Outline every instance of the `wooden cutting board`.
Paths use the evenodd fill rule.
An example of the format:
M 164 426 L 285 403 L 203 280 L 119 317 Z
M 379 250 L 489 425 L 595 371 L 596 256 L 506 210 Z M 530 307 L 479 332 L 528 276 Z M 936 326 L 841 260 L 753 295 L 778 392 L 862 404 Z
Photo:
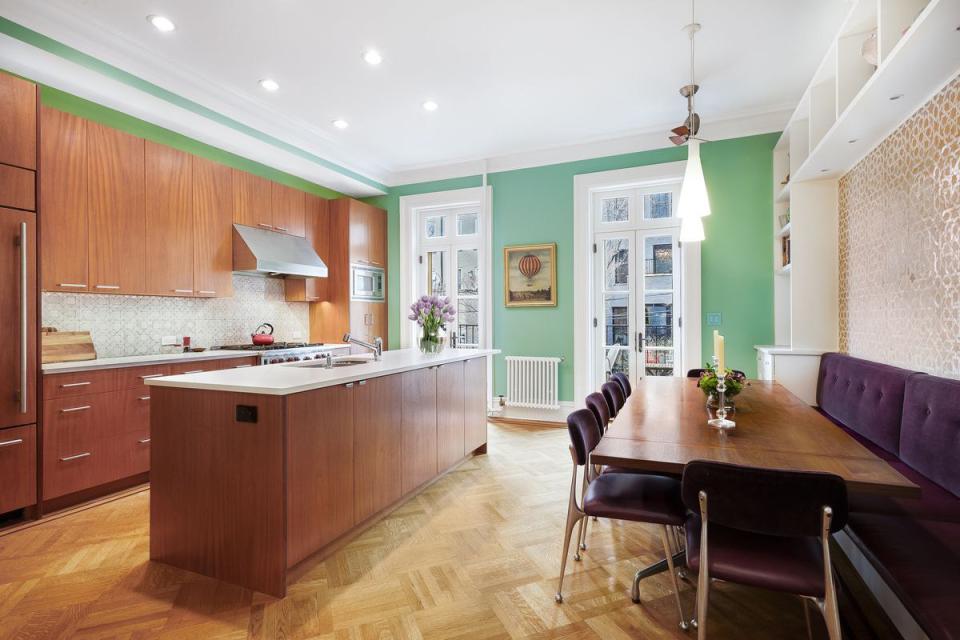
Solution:
M 97 359 L 97 355 L 89 331 L 43 331 L 41 335 L 42 339 L 42 363 L 67 362 Z

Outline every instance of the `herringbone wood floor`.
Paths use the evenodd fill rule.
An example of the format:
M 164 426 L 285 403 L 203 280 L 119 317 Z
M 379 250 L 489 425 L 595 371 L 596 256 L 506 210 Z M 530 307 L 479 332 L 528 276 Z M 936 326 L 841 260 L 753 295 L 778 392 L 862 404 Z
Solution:
M 694 638 L 695 632 L 680 632 L 666 579 L 661 575 L 643 582 L 641 605 L 629 601 L 630 580 L 636 567 L 658 559 L 659 539 L 645 526 L 613 522 L 593 523 L 584 561 L 569 563 L 563 606 L 554 602 L 570 466 L 566 430 L 491 425 L 489 454 L 468 461 L 329 558 L 310 561 L 283 601 L 148 561 L 148 490 L 0 537 L 0 639 L 69 638 L 326 638 L 347 640 L 405 638 L 516 638 L 545 639 Z M 711 599 L 710 638 L 806 638 L 801 605 L 792 597 L 718 584 Z M 688 612 L 694 609 L 694 592 L 690 585 L 682 586 L 682 597 Z M 822 636 L 819 619 L 813 632 Z

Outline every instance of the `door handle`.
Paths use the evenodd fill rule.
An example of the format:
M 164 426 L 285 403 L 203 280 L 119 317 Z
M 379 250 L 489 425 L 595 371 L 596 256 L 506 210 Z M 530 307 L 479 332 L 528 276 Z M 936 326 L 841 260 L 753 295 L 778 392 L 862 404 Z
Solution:
M 28 267 L 27 222 L 20 222 L 20 263 L 21 273 L 20 284 L 21 296 L 20 367 L 20 388 L 19 399 L 20 403 L 19 410 L 21 414 L 26 414 L 28 410 L 28 324 L 29 320 L 28 313 L 29 300 L 28 295 Z
M 637 343 L 636 348 L 637 352 L 642 352 L 644 345 L 644 337 L 643 332 L 637 332 Z

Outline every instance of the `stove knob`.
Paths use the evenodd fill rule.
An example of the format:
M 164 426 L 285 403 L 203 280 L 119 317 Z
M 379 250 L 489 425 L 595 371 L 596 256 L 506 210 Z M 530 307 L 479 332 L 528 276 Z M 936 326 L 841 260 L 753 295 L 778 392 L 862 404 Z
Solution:
M 293 356 L 290 356 L 286 358 L 287 363 L 288 362 L 294 362 L 298 360 L 299 359 Z
M 281 362 L 281 360 L 277 358 L 274 358 L 269 361 L 271 365 L 272 364 L 273 364 Z

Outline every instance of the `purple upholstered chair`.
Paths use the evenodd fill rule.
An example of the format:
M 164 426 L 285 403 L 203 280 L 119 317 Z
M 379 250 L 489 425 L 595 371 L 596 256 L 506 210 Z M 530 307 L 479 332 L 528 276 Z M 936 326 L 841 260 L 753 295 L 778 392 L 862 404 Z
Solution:
M 625 403 L 626 398 L 619 383 L 611 381 L 601 385 L 601 392 L 606 400 L 608 405 L 610 416 L 611 418 L 616 417 L 619 411 Z
M 686 518 L 686 510 L 681 498 L 680 484 L 676 479 L 660 476 L 635 473 L 606 473 L 598 476 L 593 472 L 589 457 L 601 438 L 600 428 L 593 413 L 587 409 L 579 409 L 568 415 L 567 424 L 571 442 L 570 449 L 573 465 L 558 587 L 555 599 L 559 603 L 563 602 L 562 585 L 573 529 L 578 522 L 583 523 L 587 516 L 593 516 L 660 525 L 660 536 L 672 580 L 682 628 L 686 629 L 688 623 L 683 614 L 668 536 L 667 527 L 681 526 Z M 577 501 L 578 472 L 581 466 L 587 483 L 583 492 L 582 507 Z M 581 559 L 578 549 L 574 559 Z
M 603 394 L 599 392 L 594 392 L 585 397 L 585 405 L 594 415 L 603 434 L 606 430 L 609 422 L 611 418 L 610 413 L 609 406 Z
M 706 639 L 708 598 L 711 580 L 718 579 L 761 588 L 796 594 L 804 598 L 804 613 L 808 616 L 806 600 L 813 600 L 823 614 L 831 640 L 842 640 L 829 548 L 830 535 L 846 526 L 848 513 L 846 485 L 841 478 L 832 474 L 762 469 L 715 462 L 693 461 L 686 465 L 682 481 L 682 494 L 685 505 L 693 511 L 686 523 L 687 563 L 691 570 L 699 571 L 697 602 L 698 640 Z
M 621 372 L 616 372 L 611 375 L 610 379 L 617 382 L 621 387 L 625 399 L 632 394 L 632 386 L 627 375 Z

